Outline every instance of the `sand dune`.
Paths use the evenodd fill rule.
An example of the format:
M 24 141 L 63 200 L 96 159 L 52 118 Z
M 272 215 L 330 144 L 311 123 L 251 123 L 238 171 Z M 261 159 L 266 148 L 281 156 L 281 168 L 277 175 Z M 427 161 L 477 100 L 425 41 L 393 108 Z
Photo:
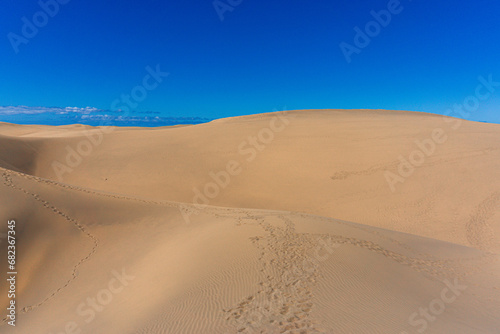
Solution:
M 146 129 L 138 128 L 94 128 L 86 126 L 16 126 L 2 124 L 2 143 L 7 143 L 0 155 L 0 166 L 60 182 L 136 197 L 222 206 L 295 211 L 320 215 L 442 240 L 478 248 L 500 250 L 499 239 L 488 237 L 500 233 L 498 210 L 500 202 L 500 125 L 463 121 L 426 113 L 358 110 L 296 111 L 230 118 L 193 126 Z M 397 179 L 392 188 L 386 177 L 399 176 L 400 158 L 409 161 L 413 152 L 422 152 L 421 145 L 432 154 L 423 153 L 423 164 L 415 167 L 411 175 Z M 227 185 L 214 188 L 206 185 L 215 182 L 213 175 L 226 170 L 230 161 L 238 162 L 240 173 L 231 177 Z M 442 130 L 443 143 L 435 143 L 432 138 L 435 130 Z M 214 198 L 207 196 L 219 191 Z
M 85 126 L 22 126 L 0 123 L 0 208 L 3 219 L 16 219 L 18 244 L 18 317 L 15 329 L 2 321 L 0 333 L 398 333 L 498 333 L 500 326 L 500 168 L 500 125 L 470 122 L 423 113 L 363 110 L 323 110 L 319 111 L 294 111 L 223 119 L 200 125 L 156 128 L 96 128 Z M 422 160 L 409 176 L 402 172 L 400 156 L 408 161 Z M 6 286 L 1 286 L 0 303 L 4 311 L 8 304 Z M 0 257 L 6 258 L 5 241 L 0 244 Z M 404 182 L 389 183 L 399 176 Z

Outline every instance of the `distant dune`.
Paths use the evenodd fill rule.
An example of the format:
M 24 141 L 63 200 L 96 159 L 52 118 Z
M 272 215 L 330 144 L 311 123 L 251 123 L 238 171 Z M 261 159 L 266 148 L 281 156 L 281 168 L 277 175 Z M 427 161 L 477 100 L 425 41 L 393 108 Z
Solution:
M 0 211 L 3 220 L 17 220 L 18 255 L 17 301 L 19 310 L 16 328 L 0 323 L 0 333 L 141 333 L 498 333 L 500 332 L 500 125 L 465 121 L 433 114 L 382 110 L 303 110 L 228 118 L 196 125 L 157 128 L 17 125 L 0 122 Z M 5 317 L 8 304 L 7 286 L 1 285 L 0 302 Z M 5 238 L 0 239 L 0 258 L 7 259 Z M 8 225 L 0 225 L 2 236 Z M 6 270 L 0 276 L 5 283 Z

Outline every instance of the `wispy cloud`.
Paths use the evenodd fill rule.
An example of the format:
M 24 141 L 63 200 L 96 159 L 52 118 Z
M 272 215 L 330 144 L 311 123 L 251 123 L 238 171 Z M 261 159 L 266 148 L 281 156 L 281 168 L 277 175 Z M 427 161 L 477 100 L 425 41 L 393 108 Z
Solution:
M 207 122 L 213 119 L 198 117 L 186 117 L 164 116 L 157 112 L 147 111 L 130 113 L 126 113 L 120 110 L 115 111 L 100 109 L 92 107 L 42 107 L 20 106 L 0 106 L 0 121 L 12 122 L 22 124 L 42 124 L 53 125 L 72 124 L 77 123 L 91 125 L 108 125 L 127 126 L 131 125 L 140 126 L 157 126 L 183 124 L 197 124 Z
M 53 113 L 58 114 L 79 113 L 88 114 L 94 112 L 102 112 L 105 111 L 92 107 L 78 108 L 80 107 L 63 107 L 65 108 L 57 107 L 42 107 L 20 106 L 0 106 L 0 115 L 30 114 Z

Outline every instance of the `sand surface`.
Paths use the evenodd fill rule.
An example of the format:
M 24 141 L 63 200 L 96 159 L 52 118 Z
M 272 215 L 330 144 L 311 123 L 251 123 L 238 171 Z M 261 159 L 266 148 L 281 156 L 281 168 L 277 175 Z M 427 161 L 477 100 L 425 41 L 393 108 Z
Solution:
M 19 125 L 0 123 L 0 216 L 0 258 L 6 259 L 6 219 L 17 220 L 17 297 L 18 311 L 16 328 L 1 322 L 0 333 L 104 333 L 396 333 L 500 333 L 500 125 L 465 121 L 426 113 L 376 110 L 310 110 L 281 112 L 223 119 L 200 125 L 155 128 Z M 4 318 L 8 301 L 6 285 L 1 284 L 0 301 Z M 5 282 L 6 271 L 2 265 L 1 279 Z

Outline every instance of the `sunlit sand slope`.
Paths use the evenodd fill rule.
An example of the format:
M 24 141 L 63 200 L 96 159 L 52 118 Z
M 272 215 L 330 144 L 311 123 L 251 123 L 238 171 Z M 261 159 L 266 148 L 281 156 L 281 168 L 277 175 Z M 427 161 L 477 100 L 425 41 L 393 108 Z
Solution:
M 112 333 L 415 333 L 420 330 L 430 333 L 495 333 L 500 326 L 500 272 L 498 255 L 446 242 L 313 215 L 284 211 L 212 207 L 199 208 L 186 204 L 133 197 L 64 184 L 1 168 L 0 196 L 2 217 L 16 218 L 18 230 L 18 318 L 16 328 L 1 323 L 1 333 Z M 6 290 L 2 284 L 0 299 L 2 310 L 7 306 Z M 198 211 L 186 222 L 185 215 L 194 210 Z M 5 247 L 1 246 L 0 257 L 5 258 Z
M 307 111 L 293 111 L 224 119 L 193 126 L 153 128 L 95 128 L 79 125 L 56 127 L 0 124 L 0 166 L 53 180 L 94 189 L 154 200 L 164 200 L 221 206 L 304 212 L 447 241 L 487 251 L 500 252 L 500 125 L 465 121 L 426 113 L 373 110 L 311 110 Z

